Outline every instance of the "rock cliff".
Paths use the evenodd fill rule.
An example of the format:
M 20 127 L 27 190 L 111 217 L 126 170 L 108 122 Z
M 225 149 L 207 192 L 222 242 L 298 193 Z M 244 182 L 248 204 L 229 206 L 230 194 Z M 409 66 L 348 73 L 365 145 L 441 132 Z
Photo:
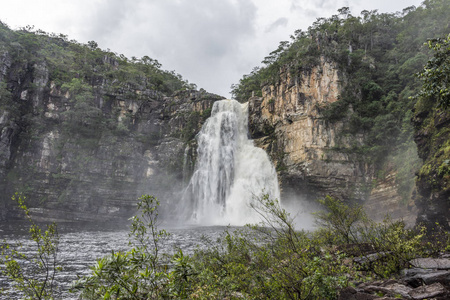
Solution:
M 288 68 L 281 69 L 279 81 L 275 84 L 266 84 L 262 89 L 262 97 L 252 97 L 249 101 L 249 127 L 256 144 L 266 150 L 276 165 L 282 190 L 282 199 L 300 198 L 312 200 L 327 194 L 343 199 L 365 204 L 370 215 L 380 220 L 388 211 L 396 217 L 410 217 L 409 221 L 414 222 L 414 207 L 401 204 L 400 197 L 397 192 L 394 171 L 386 170 L 386 176 L 381 180 L 377 180 L 375 167 L 350 149 L 354 146 L 361 146 L 364 142 L 363 136 L 341 134 L 345 120 L 331 124 L 323 117 L 322 112 L 327 105 L 337 101 L 347 80 L 334 63 L 322 57 L 318 66 L 294 76 Z M 386 206 L 381 216 L 379 206 Z
M 2 88 L 0 115 L 0 182 L 1 186 L 0 205 L 0 220 L 15 218 L 18 213 L 10 198 L 15 192 L 23 192 L 27 197 L 29 206 L 37 219 L 64 221 L 95 220 L 113 220 L 119 217 L 129 217 L 135 210 L 136 199 L 145 192 L 162 198 L 164 213 L 173 209 L 183 184 L 183 174 L 191 172 L 193 151 L 186 150 L 203 122 L 209 115 L 213 102 L 223 98 L 203 91 L 188 90 L 177 92 L 169 97 L 158 91 L 145 87 L 127 86 L 115 87 L 116 82 L 103 75 L 69 79 L 63 85 L 52 80 L 45 59 L 33 64 L 15 61 L 7 50 L 0 54 L 0 81 Z M 117 61 L 105 56 L 103 63 L 117 68 Z
M 416 130 L 415 139 L 418 146 L 419 154 L 424 163 L 417 176 L 417 193 L 415 201 L 419 209 L 418 223 L 425 225 L 431 229 L 436 229 L 436 223 L 450 231 L 450 124 L 450 109 L 438 108 L 435 103 L 431 108 L 424 109 L 422 102 L 428 101 L 422 98 L 416 107 L 416 111 L 413 120 Z

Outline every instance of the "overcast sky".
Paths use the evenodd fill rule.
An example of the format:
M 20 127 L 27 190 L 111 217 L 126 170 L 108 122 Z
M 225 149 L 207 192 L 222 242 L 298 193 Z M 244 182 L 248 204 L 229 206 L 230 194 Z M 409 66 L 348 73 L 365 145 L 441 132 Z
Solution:
M 166 70 L 174 70 L 188 80 L 209 91 L 230 98 L 230 85 L 238 82 L 242 75 L 250 73 L 254 66 L 258 66 L 265 56 L 278 47 L 279 41 L 288 40 L 297 28 L 305 30 L 319 17 L 331 17 L 340 7 L 349 6 L 353 15 L 359 15 L 362 10 L 372 10 L 376 9 L 380 12 L 396 12 L 413 5 L 419 6 L 423 0 L 0 0 L 0 20 L 14 29 L 31 25 L 50 33 L 61 33 L 82 43 L 93 40 L 97 42 L 100 48 L 110 50 L 128 57 L 135 56 L 139 58 L 146 55 L 158 60 Z

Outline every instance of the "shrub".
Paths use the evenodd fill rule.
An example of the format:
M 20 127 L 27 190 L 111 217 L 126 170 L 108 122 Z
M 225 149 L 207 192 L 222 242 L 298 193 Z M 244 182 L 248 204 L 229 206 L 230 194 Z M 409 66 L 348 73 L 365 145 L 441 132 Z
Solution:
M 339 289 L 348 285 L 348 267 L 342 263 L 344 256 L 321 248 L 310 238 L 306 232 L 294 230 L 292 220 L 287 212 L 282 208 L 277 200 L 270 199 L 269 195 L 265 195 L 256 199 L 252 207 L 263 217 L 260 225 L 247 226 L 244 230 L 237 230 L 232 233 L 227 232 L 217 245 L 209 249 L 197 252 L 194 258 L 194 266 L 199 275 L 195 277 L 197 288 L 193 295 L 200 298 L 207 298 L 213 295 L 217 298 L 274 299 L 335 299 Z
M 31 217 L 30 212 L 25 203 L 26 199 L 23 195 L 16 193 L 11 199 L 17 202 L 19 207 L 24 213 L 26 218 L 31 224 L 29 229 L 30 239 L 33 241 L 34 251 L 25 251 L 23 244 L 10 244 L 4 241 L 0 247 L 0 274 L 8 278 L 12 283 L 13 288 L 21 292 L 25 299 L 53 299 L 61 293 L 55 282 L 55 276 L 57 272 L 61 270 L 58 259 L 59 234 L 55 223 L 49 224 L 44 232 L 34 221 Z
M 323 205 L 326 211 L 320 211 L 315 213 L 316 221 L 317 225 L 322 228 L 328 230 L 333 238 L 333 243 L 354 243 L 358 242 L 357 229 L 356 225 L 367 220 L 367 217 L 362 207 L 358 205 L 350 206 L 339 200 L 327 195 L 325 198 L 318 200 L 319 203 Z M 327 234 L 325 231 L 323 234 Z
M 403 268 L 407 267 L 410 260 L 420 255 L 426 255 L 422 250 L 423 230 L 418 232 L 411 229 L 406 229 L 404 221 L 393 221 L 387 216 L 384 221 L 380 223 L 369 222 L 369 225 L 359 227 L 361 243 L 367 243 L 371 245 L 376 259 L 364 261 L 362 267 L 371 271 L 378 276 L 384 278 L 388 278 L 393 274 L 397 273 Z
M 155 299 L 163 297 L 167 291 L 167 287 L 169 279 L 166 266 L 160 256 L 160 240 L 165 238 L 168 234 L 163 230 L 157 230 L 159 200 L 152 196 L 145 195 L 139 198 L 138 207 L 140 211 L 140 216 L 136 216 L 132 218 L 130 237 L 131 237 L 130 243 L 133 247 L 130 251 L 122 252 L 112 252 L 110 255 L 100 259 L 92 269 L 92 275 L 81 278 L 74 285 L 72 291 L 81 290 L 81 297 L 88 299 Z
M 139 203 L 140 216 L 132 218 L 132 228 L 130 233 L 132 249 L 126 252 L 115 252 L 99 260 L 92 270 L 92 274 L 78 281 L 76 288 L 81 290 L 83 298 L 96 299 L 246 299 L 337 299 L 339 290 L 354 282 L 374 277 L 387 277 L 399 271 L 410 260 L 423 252 L 422 233 L 405 229 L 404 223 L 387 219 L 379 224 L 368 219 L 360 206 L 349 206 L 341 201 L 328 196 L 320 201 L 328 211 L 316 213 L 320 228 L 312 233 L 295 230 L 290 215 L 283 209 L 278 201 L 264 195 L 254 199 L 252 206 L 261 216 L 261 223 L 238 229 L 229 227 L 216 241 L 207 240 L 209 248 L 197 250 L 192 257 L 187 256 L 180 250 L 170 258 L 160 256 L 159 246 L 168 233 L 157 229 L 158 201 L 153 196 L 142 196 Z
M 360 269 L 370 272 L 379 277 L 386 278 L 406 267 L 410 260 L 420 255 L 426 255 L 422 248 L 424 232 L 423 230 L 406 229 L 404 221 L 393 221 L 388 215 L 382 223 L 377 223 L 369 219 L 360 205 L 350 206 L 337 199 L 328 196 L 318 201 L 328 210 L 316 213 L 317 223 L 320 227 L 314 234 L 319 244 L 323 243 L 331 245 L 344 245 L 340 247 L 349 255 L 360 257 L 354 261 L 360 265 Z

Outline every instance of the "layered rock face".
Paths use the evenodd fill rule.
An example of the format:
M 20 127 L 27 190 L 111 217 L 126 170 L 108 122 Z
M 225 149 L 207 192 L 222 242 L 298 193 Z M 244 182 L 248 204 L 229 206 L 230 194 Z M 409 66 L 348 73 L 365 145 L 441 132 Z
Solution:
M 424 164 L 418 173 L 417 182 L 417 194 L 415 202 L 419 210 L 419 214 L 417 219 L 418 223 L 424 224 L 431 229 L 436 229 L 436 223 L 450 231 L 450 124 L 450 109 L 437 108 L 435 105 L 432 109 L 423 110 L 417 109 L 413 118 L 413 122 L 416 128 L 415 140 L 417 144 L 419 156 L 423 159 Z
M 37 219 L 65 221 L 90 220 L 113 220 L 119 217 L 128 217 L 134 213 L 136 199 L 143 194 L 151 194 L 159 197 L 166 213 L 173 209 L 183 184 L 183 171 L 188 174 L 192 168 L 192 147 L 187 146 L 208 116 L 213 102 L 223 97 L 204 92 L 192 91 L 183 91 L 169 97 L 155 91 L 130 89 L 112 92 L 111 83 L 101 77 L 88 84 L 91 91 L 88 105 L 86 99 L 75 99 L 80 95 L 63 90 L 50 80 L 45 63 L 34 65 L 26 70 L 10 61 L 5 53 L 0 61 L 0 82 L 8 82 L 12 98 L 17 107 L 0 107 L 0 180 L 2 193 L 0 197 L 0 220 L 15 218 L 18 213 L 10 198 L 16 192 L 23 192 L 27 197 L 29 206 Z
M 251 135 L 255 140 L 255 144 L 265 149 L 269 154 L 277 167 L 283 195 L 282 199 L 299 198 L 312 200 L 327 194 L 343 199 L 365 203 L 370 211 L 372 206 L 376 213 L 385 201 L 390 208 L 383 213 L 392 212 L 398 217 L 408 215 L 408 209 L 399 204 L 396 188 L 395 180 L 384 180 L 374 184 L 374 167 L 366 163 L 348 149 L 355 145 L 363 145 L 363 136 L 345 136 L 340 133 L 344 122 L 337 122 L 330 124 L 322 117 L 321 112 L 326 105 L 337 101 L 346 80 L 334 64 L 322 58 L 319 65 L 308 71 L 304 71 L 297 76 L 293 76 L 287 69 L 282 70 L 279 82 L 274 85 L 265 85 L 262 90 L 262 97 L 252 97 L 249 101 L 249 120 Z

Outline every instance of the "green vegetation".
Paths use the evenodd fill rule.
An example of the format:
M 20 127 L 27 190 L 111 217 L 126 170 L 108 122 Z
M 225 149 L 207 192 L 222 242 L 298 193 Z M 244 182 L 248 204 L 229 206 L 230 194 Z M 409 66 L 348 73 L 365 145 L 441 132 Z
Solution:
M 92 274 L 79 280 L 74 286 L 74 290 L 81 291 L 83 299 L 260 299 L 336 299 L 340 289 L 362 281 L 395 276 L 413 258 L 419 256 L 429 256 L 446 249 L 450 236 L 444 235 L 444 242 L 438 247 L 430 247 L 431 243 L 424 240 L 424 232 L 406 229 L 402 221 L 393 222 L 388 219 L 379 224 L 369 220 L 360 206 L 349 206 L 338 200 L 328 197 L 320 201 L 324 206 L 325 211 L 316 214 L 320 229 L 313 232 L 296 231 L 289 214 L 281 208 L 278 201 L 265 196 L 254 200 L 253 208 L 262 216 L 262 223 L 239 229 L 229 229 L 216 241 L 210 241 L 207 249 L 199 250 L 192 256 L 187 256 L 179 249 L 174 256 L 160 255 L 160 247 L 168 233 L 157 229 L 157 200 L 149 195 L 140 198 L 139 207 L 141 211 L 140 217 L 133 218 L 130 244 L 134 247 L 128 252 L 115 252 L 99 260 L 92 270 Z
M 419 73 L 419 77 L 423 80 L 423 84 L 418 96 L 422 99 L 433 99 L 437 104 L 437 108 L 447 109 L 450 105 L 450 92 L 449 88 L 450 62 L 450 33 L 447 37 L 434 39 L 427 42 L 428 47 L 434 51 L 434 55 L 427 63 L 423 70 Z
M 428 247 L 424 242 L 424 237 L 425 229 L 418 230 L 411 230 L 405 229 L 405 224 L 401 221 L 393 221 L 387 216 L 383 222 L 379 223 L 375 223 L 367 217 L 362 207 L 358 205 L 351 206 L 329 196 L 318 201 L 326 208 L 326 211 L 316 213 L 317 224 L 319 225 L 319 229 L 315 234 L 318 239 L 331 246 L 336 245 L 346 254 L 352 256 L 361 256 L 355 262 L 359 265 L 357 270 L 360 271 L 364 270 L 370 272 L 365 276 L 374 276 L 380 278 L 388 278 L 397 273 L 403 268 L 407 266 L 409 261 L 415 257 L 420 256 L 427 256 L 432 254 Z
M 160 247 L 160 243 L 167 234 L 164 230 L 157 230 L 158 218 L 158 213 L 157 208 L 159 205 L 158 199 L 147 195 L 140 198 L 138 204 L 141 213 L 140 217 L 136 217 L 132 218 L 132 223 L 130 237 L 133 237 L 130 243 L 133 247 L 130 251 L 124 252 L 114 252 L 110 255 L 99 260 L 93 270 L 93 275 L 89 277 L 82 279 L 74 285 L 74 289 L 81 289 L 83 298 L 92 299 L 159 299 L 165 296 L 166 291 L 164 288 L 168 283 L 167 265 L 162 263 L 161 254 L 159 253 Z
M 234 84 L 231 86 L 233 98 L 240 102 L 245 102 L 253 95 L 261 97 L 262 95 L 261 87 L 262 77 L 261 79 L 262 74 L 259 67 L 255 67 L 249 75 L 244 75 L 242 79 L 240 80 L 239 84 Z
M 59 234 L 55 223 L 49 224 L 44 232 L 31 218 L 30 212 L 25 203 L 26 199 L 23 195 L 17 193 L 12 197 L 12 201 L 16 201 L 19 207 L 24 213 L 26 218 L 31 224 L 29 230 L 30 237 L 35 247 L 34 253 L 26 255 L 22 244 L 10 244 L 4 241 L 0 246 L 0 273 L 11 281 L 13 288 L 23 293 L 24 299 L 52 299 L 60 294 L 55 282 L 55 275 L 61 268 L 59 264 L 58 257 Z
M 428 220 L 420 220 L 430 226 L 436 220 L 449 230 L 449 219 L 448 212 L 450 208 L 450 129 L 448 125 L 450 118 L 450 94 L 448 88 L 450 84 L 450 34 L 446 37 L 428 41 L 428 47 L 433 50 L 434 54 L 419 75 L 423 83 L 421 90 L 414 99 L 417 100 L 413 119 L 417 131 L 419 155 L 424 162 L 418 173 L 417 184 L 419 196 L 417 202 L 420 209 L 433 217 Z M 437 208 L 438 212 L 428 213 L 433 206 Z
M 132 219 L 129 251 L 115 252 L 99 260 L 92 268 L 92 274 L 77 281 L 72 288 L 87 299 L 336 299 L 340 289 L 365 280 L 394 277 L 415 257 L 431 256 L 443 251 L 450 251 L 450 235 L 443 231 L 447 220 L 437 227 L 432 237 L 423 229 L 406 229 L 403 222 L 388 219 L 378 224 L 370 220 L 360 206 L 348 204 L 328 196 L 318 201 L 325 210 L 316 213 L 318 229 L 312 232 L 296 230 L 290 217 L 277 201 L 266 196 L 254 200 L 253 208 L 262 216 L 262 223 L 239 229 L 230 229 L 217 241 L 209 241 L 210 247 L 189 256 L 178 250 L 173 256 L 163 255 L 160 250 L 168 233 L 158 229 L 158 200 L 151 196 L 141 196 L 138 205 L 141 215 Z M 449 93 L 448 88 L 450 36 L 442 38 L 448 29 L 449 2 L 442 0 L 426 0 L 421 8 L 406 8 L 401 14 L 380 14 L 375 11 L 363 11 L 359 17 L 352 16 L 347 8 L 340 9 L 339 14 L 327 19 L 319 19 L 305 32 L 297 31 L 290 42 L 284 42 L 264 60 L 266 67 L 254 70 L 233 87 L 233 95 L 241 102 L 254 94 L 261 97 L 261 85 L 276 82 L 281 71 L 288 71 L 297 76 L 310 72 L 323 58 L 336 64 L 346 79 L 340 101 L 320 108 L 323 119 L 330 123 L 346 119 L 343 135 L 363 134 L 366 144 L 346 149 L 381 167 L 388 161 L 392 162 L 399 179 L 399 189 L 407 199 L 414 183 L 410 179 L 418 163 L 410 120 L 414 115 L 419 132 L 428 139 L 419 149 L 420 156 L 426 159 L 418 174 L 420 182 L 426 181 L 432 193 L 448 195 L 450 188 L 450 143 L 448 126 L 439 126 L 448 122 Z M 67 98 L 72 108 L 61 115 L 62 133 L 69 136 L 76 134 L 83 137 L 82 146 L 95 145 L 99 138 L 99 128 L 108 128 L 117 135 L 128 133 L 130 114 L 123 116 L 122 123 L 112 123 L 96 105 L 95 91 L 106 81 L 108 97 L 141 100 L 138 92 L 147 89 L 166 94 L 193 87 L 172 72 L 162 71 L 158 62 L 147 57 L 128 59 L 120 55 L 100 50 L 94 41 L 82 45 L 63 37 L 30 30 L 12 31 L 0 23 L 0 55 L 9 55 L 27 67 L 13 67 L 15 73 L 11 82 L 0 82 L 1 107 L 16 116 L 25 116 L 22 122 L 32 122 L 41 112 L 19 104 L 20 95 L 14 95 L 15 85 L 23 84 L 23 90 L 35 91 L 41 87 L 27 80 L 27 74 L 41 65 L 48 69 L 49 79 Z M 44 232 L 33 222 L 21 195 L 13 196 L 31 223 L 30 236 L 36 245 L 36 253 L 29 257 L 20 252 L 20 245 L 1 244 L 0 272 L 12 281 L 15 288 L 31 299 L 51 299 L 59 294 L 54 284 L 54 275 L 59 269 L 57 257 L 59 239 L 56 224 L 49 225 Z M 194 128 L 210 114 L 210 109 L 202 113 L 195 112 L 186 116 L 187 123 L 180 135 L 187 140 L 193 137 Z M 88 163 L 89 154 L 74 155 L 81 167 Z M 32 136 L 44 131 L 46 124 L 41 124 L 25 134 Z M 419 76 L 423 81 L 422 89 L 413 75 L 428 61 Z M 425 39 L 436 37 L 428 43 L 430 50 L 421 47 Z M 16 170 L 10 170 L 8 177 L 17 178 Z M 69 179 L 57 174 L 52 174 L 54 179 Z M 25 268 L 23 263 L 31 262 L 34 268 Z M 281 171 L 286 167 L 281 162 L 277 168 Z M 273 128 L 267 128 L 268 135 L 273 133 Z
M 94 86 L 101 84 L 103 79 L 111 85 L 113 93 L 119 93 L 128 90 L 140 90 L 149 89 L 171 95 L 175 91 L 195 88 L 195 85 L 189 83 L 173 71 L 167 71 L 161 70 L 161 65 L 158 61 L 146 56 L 139 59 L 134 57 L 129 59 L 123 55 L 99 49 L 96 42 L 91 41 L 86 44 L 81 44 L 73 40 L 69 41 L 66 35 L 51 34 L 29 27 L 23 28 L 17 31 L 12 31 L 4 24 L 0 22 L 0 53 L 4 54 L 8 53 L 14 61 L 19 61 L 29 67 L 16 72 L 32 71 L 36 64 L 43 64 L 48 68 L 49 80 L 54 82 L 57 86 L 61 86 L 75 78 Z

